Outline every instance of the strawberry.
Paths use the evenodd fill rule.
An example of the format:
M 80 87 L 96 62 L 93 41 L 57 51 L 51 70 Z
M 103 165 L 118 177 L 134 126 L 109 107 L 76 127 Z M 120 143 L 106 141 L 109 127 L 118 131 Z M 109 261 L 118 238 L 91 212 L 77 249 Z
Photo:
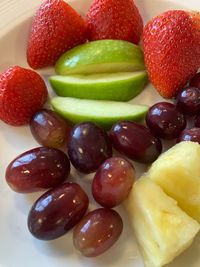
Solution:
M 35 69 L 42 68 L 42 67 L 54 65 L 58 58 L 66 51 L 86 41 L 86 26 L 85 22 L 81 16 L 68 4 L 61 0 L 47 0 L 43 2 L 36 14 L 33 21 L 28 43 L 27 54 L 27 60 L 30 66 Z
M 133 1 L 134 0 L 94 0 L 87 14 L 86 21 L 87 23 L 88 39 L 92 41 L 94 40 L 109 39 L 117 39 L 124 40 L 138 44 L 143 30 L 143 21 L 139 12 Z
M 15 66 L 8 69 L 0 75 L 0 118 L 5 122 L 11 125 L 16 126 L 25 124 L 29 122 L 31 118 L 43 105 L 46 102 L 48 93 L 46 86 L 42 78 L 35 72 L 31 70 L 25 69 L 18 66 Z
M 165 98 L 171 98 L 175 96 L 182 87 L 184 87 L 188 81 L 194 76 L 200 66 L 200 14 L 196 12 L 191 13 L 189 12 L 178 10 L 173 10 L 164 13 L 154 18 L 145 26 L 143 36 L 143 44 L 145 61 L 150 80 L 160 94 Z

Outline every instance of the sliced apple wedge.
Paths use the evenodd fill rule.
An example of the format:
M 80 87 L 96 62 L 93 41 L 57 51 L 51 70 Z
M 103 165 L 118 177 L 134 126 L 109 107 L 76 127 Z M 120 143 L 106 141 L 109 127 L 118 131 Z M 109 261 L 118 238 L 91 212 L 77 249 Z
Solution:
M 117 102 L 113 101 L 93 100 L 86 100 L 73 98 L 63 97 L 56 97 L 51 100 L 52 107 L 55 111 L 63 117 L 74 124 L 86 121 L 90 121 L 108 129 L 115 123 L 120 120 L 126 120 L 137 121 L 143 119 L 147 112 L 148 108 L 147 106 L 130 104 L 131 103 Z
M 57 62 L 55 67 L 56 73 L 61 75 L 72 74 L 80 74 L 99 73 L 103 73 L 124 72 L 145 70 L 145 66 L 144 62 L 143 53 L 140 47 L 129 42 L 120 40 L 98 40 L 100 41 L 89 42 L 82 45 L 76 47 L 63 54 Z
M 177 202 L 165 194 L 163 190 L 155 183 L 147 177 L 143 177 L 136 182 L 125 203 L 130 219 L 132 225 L 135 231 L 135 234 L 144 259 L 145 267 L 160 267 L 172 261 L 177 256 L 190 246 L 194 238 L 200 229 L 200 225 L 177 206 Z
M 199 222 L 200 222 L 200 146 L 198 143 L 190 142 L 181 142 L 170 149 L 166 152 L 161 155 L 153 164 L 149 171 L 149 177 L 155 182 L 163 188 L 166 193 L 177 201 L 179 206 L 188 214 Z
M 84 75 L 58 76 L 60 75 L 50 77 L 49 80 L 54 90 L 58 96 L 71 97 L 79 98 L 84 99 L 105 100 L 122 101 L 129 101 L 140 93 L 144 88 L 147 82 L 147 74 L 144 70 L 139 72 L 134 72 L 116 73 Z

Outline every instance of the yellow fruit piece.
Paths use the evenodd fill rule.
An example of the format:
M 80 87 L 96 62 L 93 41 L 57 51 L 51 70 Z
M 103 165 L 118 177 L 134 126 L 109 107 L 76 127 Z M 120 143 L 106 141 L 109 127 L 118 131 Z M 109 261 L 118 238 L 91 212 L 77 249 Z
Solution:
M 177 206 L 177 202 L 165 194 L 159 186 L 147 177 L 143 177 L 136 182 L 125 203 L 133 228 L 134 228 L 136 237 L 143 256 L 146 267 L 160 267 L 172 261 L 177 256 L 190 246 L 195 236 L 200 229 L 200 225 Z
M 159 157 L 153 164 L 149 171 L 148 176 L 160 186 L 161 186 L 165 193 L 176 200 L 181 208 L 188 214 L 200 223 L 200 146 L 198 143 L 190 142 L 181 142 L 170 149 Z

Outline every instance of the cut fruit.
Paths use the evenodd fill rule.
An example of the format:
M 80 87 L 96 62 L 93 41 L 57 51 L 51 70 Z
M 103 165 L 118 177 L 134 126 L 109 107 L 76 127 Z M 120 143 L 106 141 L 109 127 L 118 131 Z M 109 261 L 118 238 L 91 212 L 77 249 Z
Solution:
M 125 202 L 125 205 L 129 214 L 130 220 L 134 230 L 135 230 L 135 234 L 143 256 L 146 267 L 160 267 L 172 261 L 177 256 L 190 246 L 194 238 L 200 229 L 200 225 L 177 206 L 177 202 L 165 194 L 159 186 L 147 177 L 143 177 L 136 182 L 131 191 L 128 198 Z
M 54 110 L 63 117 L 74 124 L 83 122 L 88 121 L 93 122 L 101 126 L 106 128 L 110 128 L 113 124 L 120 120 L 125 120 L 138 121 L 144 118 L 148 110 L 148 106 L 128 104 L 130 103 L 98 100 L 85 100 L 73 98 L 63 97 L 56 97 L 50 100 Z
M 190 142 L 181 142 L 170 149 L 159 157 L 153 164 L 149 171 L 149 177 L 162 187 L 166 193 L 177 201 L 179 206 L 188 214 L 199 222 L 200 222 L 200 146 L 198 143 Z
M 132 73 L 130 72 L 122 73 L 102 74 L 84 75 L 62 76 L 53 76 L 49 79 L 52 86 L 57 95 L 67 97 L 72 97 L 84 99 L 104 100 L 123 101 L 129 101 L 140 93 L 144 88 L 147 82 L 147 73 L 144 71 Z
M 89 42 L 85 44 L 76 47 L 63 54 L 57 62 L 55 67 L 56 73 L 61 75 L 72 74 L 80 74 L 99 73 L 103 73 L 124 72 L 145 70 L 145 66 L 144 62 L 143 53 L 140 47 L 126 41 L 116 40 L 101 40 L 99 41 Z

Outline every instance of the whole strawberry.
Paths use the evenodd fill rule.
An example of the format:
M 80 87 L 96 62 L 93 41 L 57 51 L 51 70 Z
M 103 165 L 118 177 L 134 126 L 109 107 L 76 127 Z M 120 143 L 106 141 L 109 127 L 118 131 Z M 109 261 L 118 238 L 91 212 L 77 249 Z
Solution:
M 54 65 L 58 58 L 66 51 L 86 41 L 86 26 L 85 22 L 77 12 L 69 5 L 65 2 L 61 0 L 45 0 L 42 4 L 36 14 L 33 21 L 28 43 L 27 54 L 27 60 L 30 66 L 35 69 L 42 68 L 42 67 Z
M 173 10 L 164 13 L 154 18 L 145 26 L 143 36 L 144 56 L 149 78 L 159 93 L 165 98 L 171 98 L 175 96 L 182 87 L 184 87 L 188 81 L 190 79 L 194 76 L 200 66 L 200 14 L 193 12 L 194 13 L 178 10 Z
M 134 0 L 94 0 L 87 14 L 86 21 L 87 23 L 88 39 L 92 41 L 94 40 L 109 39 L 117 39 L 124 40 L 138 44 L 143 30 L 143 21 L 139 12 L 133 1 Z
M 10 68 L 4 72 L 0 76 L 0 119 L 9 124 L 15 126 L 23 125 L 29 122 L 31 118 L 43 105 L 46 102 L 48 94 L 46 86 L 44 82 L 40 76 L 35 72 L 31 70 L 25 69 L 18 66 L 15 66 Z

